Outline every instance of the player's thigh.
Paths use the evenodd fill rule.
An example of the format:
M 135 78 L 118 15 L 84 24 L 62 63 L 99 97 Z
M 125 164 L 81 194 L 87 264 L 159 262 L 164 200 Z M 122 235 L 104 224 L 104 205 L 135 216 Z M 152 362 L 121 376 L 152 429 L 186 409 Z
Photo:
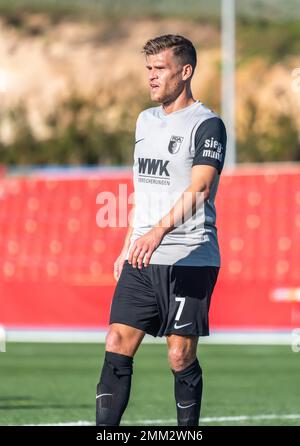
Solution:
M 139 329 L 132 327 L 128 325 L 117 323 L 113 323 L 109 326 L 109 330 L 106 337 L 106 351 L 122 354 L 129 356 L 134 356 L 141 342 L 145 335 L 145 332 Z

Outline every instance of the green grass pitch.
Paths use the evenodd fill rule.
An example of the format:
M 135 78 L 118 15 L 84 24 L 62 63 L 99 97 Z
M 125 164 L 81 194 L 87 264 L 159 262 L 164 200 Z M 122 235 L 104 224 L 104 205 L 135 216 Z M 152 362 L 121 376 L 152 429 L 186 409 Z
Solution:
M 89 422 L 94 423 L 95 390 L 103 358 L 104 344 L 22 344 L 8 343 L 6 353 L 0 353 L 0 425 L 44 424 Z M 204 389 L 202 409 L 203 425 L 300 425 L 300 353 L 293 353 L 290 346 L 267 346 L 199 345 L 198 354 L 204 373 Z M 176 411 L 173 396 L 173 378 L 168 366 L 165 345 L 159 344 L 144 344 L 135 357 L 132 392 L 128 408 L 123 418 L 123 425 L 176 425 L 175 415 Z M 247 419 L 231 419 L 231 417 L 246 415 Z M 274 416 L 268 419 L 265 415 Z

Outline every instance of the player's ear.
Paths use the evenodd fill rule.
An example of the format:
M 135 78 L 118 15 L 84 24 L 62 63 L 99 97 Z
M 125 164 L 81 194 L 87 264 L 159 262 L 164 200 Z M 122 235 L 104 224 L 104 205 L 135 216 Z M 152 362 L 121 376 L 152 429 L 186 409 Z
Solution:
M 192 77 L 193 71 L 193 69 L 191 65 L 189 64 L 187 64 L 182 67 L 182 78 L 183 80 L 187 80 Z

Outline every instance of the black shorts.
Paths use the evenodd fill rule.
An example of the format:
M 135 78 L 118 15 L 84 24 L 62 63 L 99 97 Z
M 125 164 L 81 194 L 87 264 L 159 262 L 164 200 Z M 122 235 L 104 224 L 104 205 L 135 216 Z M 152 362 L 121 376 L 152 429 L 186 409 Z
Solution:
M 110 323 L 120 323 L 134 327 L 154 336 L 166 336 L 172 334 L 187 336 L 209 336 L 209 324 L 208 315 L 211 297 L 218 275 L 219 267 L 211 266 L 196 266 L 162 265 L 151 264 L 141 269 L 132 267 L 126 260 L 124 265 L 115 290 L 111 307 Z

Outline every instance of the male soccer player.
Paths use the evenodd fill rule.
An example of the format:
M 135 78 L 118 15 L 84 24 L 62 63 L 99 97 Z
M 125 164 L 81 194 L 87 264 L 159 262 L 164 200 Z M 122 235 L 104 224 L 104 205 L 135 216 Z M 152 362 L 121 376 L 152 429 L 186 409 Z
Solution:
M 214 201 L 224 161 L 226 142 L 226 130 L 220 117 L 193 97 L 190 84 L 196 65 L 196 50 L 188 39 L 178 35 L 164 35 L 148 40 L 143 48 L 148 74 L 151 99 L 161 105 L 144 110 L 139 114 L 136 125 L 134 161 L 134 186 L 135 192 L 134 223 L 129 225 L 123 248 L 114 265 L 114 277 L 118 281 L 112 301 L 109 330 L 106 340 L 106 353 L 96 397 L 96 425 L 101 426 L 118 426 L 129 399 L 134 355 L 146 333 L 155 336 L 166 336 L 169 362 L 174 378 L 174 388 L 178 426 L 198 426 L 202 393 L 202 371 L 196 355 L 198 337 L 209 335 L 208 313 L 212 294 L 218 275 L 220 262 Z

